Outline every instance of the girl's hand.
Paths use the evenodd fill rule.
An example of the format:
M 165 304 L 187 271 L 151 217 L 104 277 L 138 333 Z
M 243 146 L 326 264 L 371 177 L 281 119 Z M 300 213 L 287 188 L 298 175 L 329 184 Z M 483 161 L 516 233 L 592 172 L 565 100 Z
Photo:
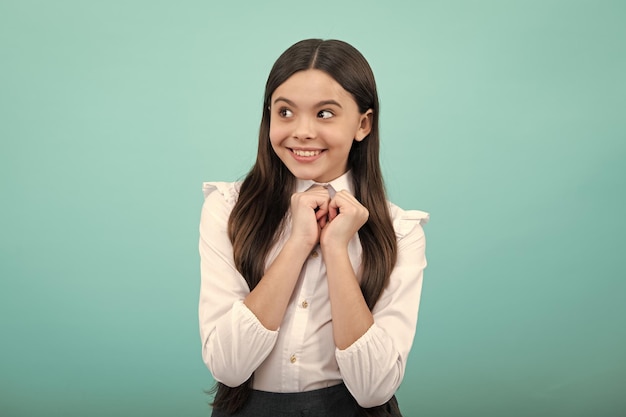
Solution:
M 328 217 L 330 198 L 327 188 L 316 186 L 306 191 L 292 194 L 291 203 L 292 226 L 290 239 L 295 239 L 295 242 L 304 243 L 311 248 L 319 242 L 321 229 L 326 226 Z
M 367 221 L 369 217 L 369 212 L 357 199 L 346 190 L 338 191 L 330 202 L 328 208 L 328 222 L 321 232 L 320 243 L 323 250 L 332 248 L 337 249 L 346 248 L 350 240 Z

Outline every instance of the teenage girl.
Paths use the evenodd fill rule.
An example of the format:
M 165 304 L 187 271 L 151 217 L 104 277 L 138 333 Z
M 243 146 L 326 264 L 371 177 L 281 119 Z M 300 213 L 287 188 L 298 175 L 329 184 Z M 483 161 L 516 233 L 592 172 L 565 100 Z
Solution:
M 212 416 L 401 416 L 394 394 L 400 385 L 415 332 L 425 258 L 425 240 L 422 226 L 428 219 L 427 212 L 402 210 L 386 200 L 379 162 L 379 106 L 374 76 L 365 58 L 354 48 L 343 41 L 310 39 L 295 43 L 276 60 L 266 83 L 256 162 L 242 183 L 204 183 L 205 200 L 200 223 L 201 286 L 199 314 L 203 359 L 217 382 Z

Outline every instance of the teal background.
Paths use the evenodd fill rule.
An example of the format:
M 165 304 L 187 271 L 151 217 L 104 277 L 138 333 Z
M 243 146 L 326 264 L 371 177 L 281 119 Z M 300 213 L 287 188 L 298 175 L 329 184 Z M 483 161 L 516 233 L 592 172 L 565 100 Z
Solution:
M 626 164 L 626 3 L 619 1 L 389 1 L 283 2 L 0 0 L 0 416 L 209 416 L 205 393 L 213 381 L 201 360 L 196 311 L 199 286 L 198 228 L 202 181 L 241 179 L 253 162 L 265 78 L 278 55 L 295 41 L 310 37 L 339 38 L 354 44 L 369 60 L 377 76 L 382 104 L 382 161 L 391 200 L 403 207 L 429 211 L 427 267 L 417 335 L 399 396 L 405 416 L 625 416 L 626 410 L 626 270 L 624 263 Z

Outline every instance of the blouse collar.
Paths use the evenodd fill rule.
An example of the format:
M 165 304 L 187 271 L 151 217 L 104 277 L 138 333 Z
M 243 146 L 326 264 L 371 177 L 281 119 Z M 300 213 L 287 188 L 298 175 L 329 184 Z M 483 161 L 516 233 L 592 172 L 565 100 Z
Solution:
M 335 179 L 327 183 L 322 183 L 316 182 L 312 180 L 307 180 L 297 179 L 296 186 L 296 192 L 302 192 L 307 190 L 315 185 L 320 185 L 326 188 L 331 188 L 335 192 L 343 190 L 347 190 L 354 196 L 354 190 L 351 171 L 347 171 L 347 172 Z

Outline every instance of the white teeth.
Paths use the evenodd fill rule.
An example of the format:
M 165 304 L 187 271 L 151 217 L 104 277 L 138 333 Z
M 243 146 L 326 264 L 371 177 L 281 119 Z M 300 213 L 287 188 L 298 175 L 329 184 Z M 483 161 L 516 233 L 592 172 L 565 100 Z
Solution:
M 295 155 L 304 157 L 308 157 L 315 156 L 321 153 L 322 152 L 318 150 L 314 151 L 308 151 L 298 150 L 294 149 L 293 151 Z

